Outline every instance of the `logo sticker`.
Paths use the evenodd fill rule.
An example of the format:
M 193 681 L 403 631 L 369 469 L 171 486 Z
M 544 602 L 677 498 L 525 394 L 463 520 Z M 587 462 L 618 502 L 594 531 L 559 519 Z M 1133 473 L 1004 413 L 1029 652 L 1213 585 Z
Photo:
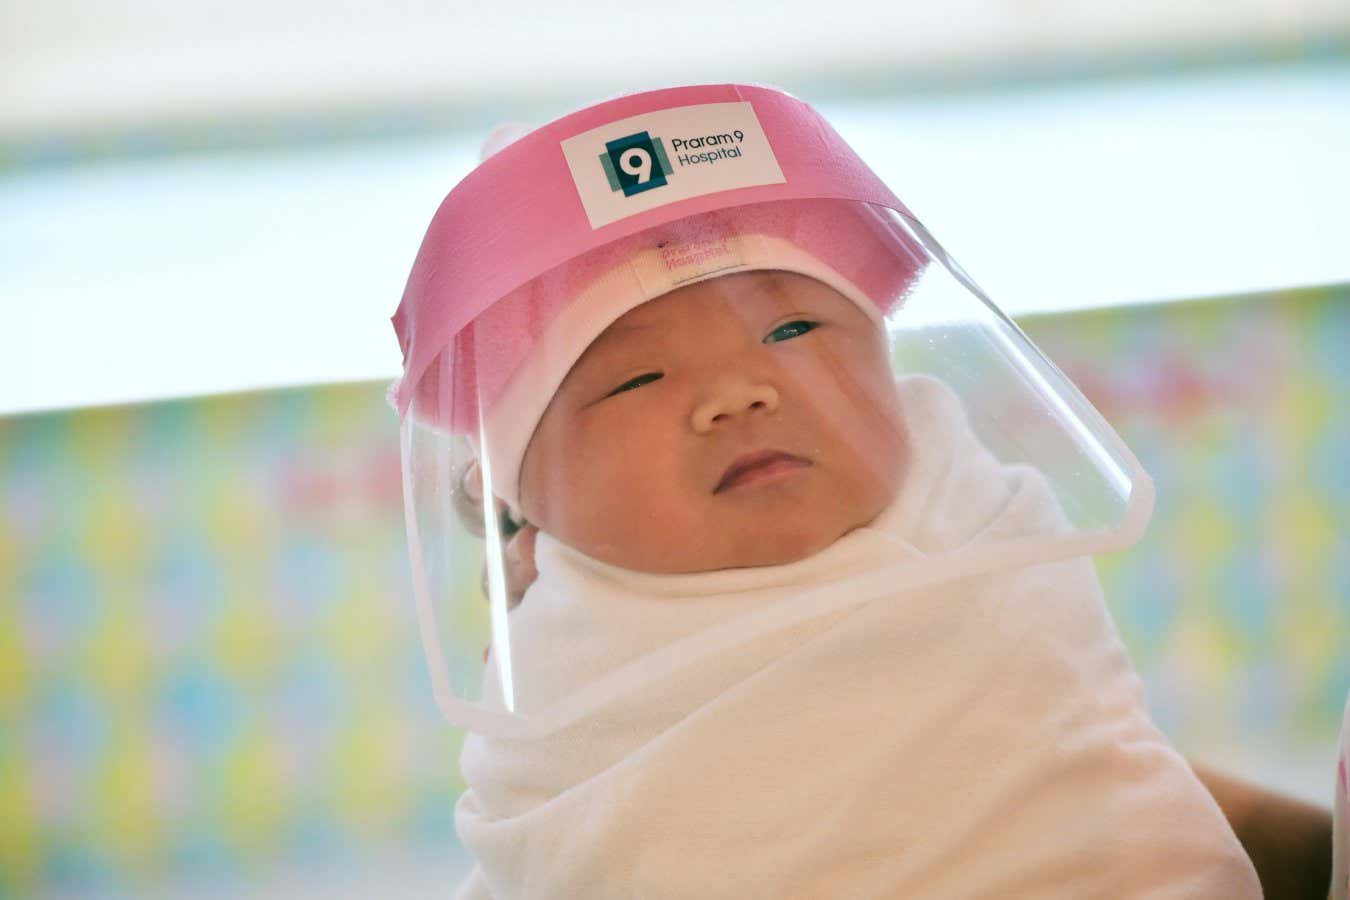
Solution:
M 666 204 L 711 193 L 751 186 L 781 183 L 786 181 L 750 102 L 741 101 L 680 107 L 648 113 L 613 122 L 560 142 L 579 195 L 593 229 Z
M 600 161 L 613 191 L 621 191 L 627 196 L 667 185 L 666 176 L 671 173 L 671 167 L 660 138 L 651 138 L 646 130 L 605 143 L 606 152 L 600 155 Z

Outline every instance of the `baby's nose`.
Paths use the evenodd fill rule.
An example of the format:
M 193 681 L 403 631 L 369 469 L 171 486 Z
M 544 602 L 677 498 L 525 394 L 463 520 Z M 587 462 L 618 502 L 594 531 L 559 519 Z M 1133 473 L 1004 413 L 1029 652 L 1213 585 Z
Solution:
M 740 378 L 723 378 L 716 383 L 707 398 L 696 406 L 691 416 L 691 424 L 696 433 L 707 433 L 718 423 L 738 414 L 757 410 L 767 413 L 775 412 L 779 408 L 780 399 L 777 390 L 767 383 Z

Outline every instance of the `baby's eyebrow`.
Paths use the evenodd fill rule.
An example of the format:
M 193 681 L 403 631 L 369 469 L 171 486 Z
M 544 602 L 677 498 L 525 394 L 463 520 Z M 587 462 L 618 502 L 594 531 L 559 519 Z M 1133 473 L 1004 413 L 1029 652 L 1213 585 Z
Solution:
M 634 323 L 622 325 L 616 329 L 606 331 L 592 342 L 585 352 L 589 357 L 598 355 L 608 358 L 617 354 L 633 348 L 632 342 L 649 335 L 661 336 L 669 332 L 669 326 L 657 323 Z
M 637 331 L 643 331 L 662 328 L 656 323 L 637 322 L 635 323 L 614 323 L 605 331 L 609 335 L 620 335 Z
M 569 375 L 585 373 L 585 377 L 611 378 L 614 368 L 639 364 L 646 354 L 652 352 L 650 347 L 639 347 L 622 339 L 609 341 L 597 339 L 588 347 L 570 370 Z

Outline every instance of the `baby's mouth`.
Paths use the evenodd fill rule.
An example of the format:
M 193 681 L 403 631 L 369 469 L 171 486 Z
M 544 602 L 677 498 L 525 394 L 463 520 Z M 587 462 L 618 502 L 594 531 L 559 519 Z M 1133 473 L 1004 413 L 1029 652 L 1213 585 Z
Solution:
M 743 483 L 754 480 L 782 471 L 811 466 L 811 461 L 779 450 L 762 450 L 742 455 L 733 461 L 727 468 L 713 491 L 714 495 Z

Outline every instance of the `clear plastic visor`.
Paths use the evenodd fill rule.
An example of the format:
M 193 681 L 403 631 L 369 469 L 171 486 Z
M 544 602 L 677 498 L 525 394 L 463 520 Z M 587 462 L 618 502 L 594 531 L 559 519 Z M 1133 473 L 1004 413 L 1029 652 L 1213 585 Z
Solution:
M 705 222 L 663 228 L 575 261 L 521 288 L 443 351 L 423 379 L 402 426 L 405 505 L 416 603 L 438 703 L 454 723 L 488 735 L 529 738 L 605 713 L 707 659 L 863 603 L 884 602 L 975 574 L 1122 548 L 1140 537 L 1152 508 L 1151 484 L 1126 446 L 1067 378 L 974 285 L 918 223 L 890 210 L 829 200 L 836 246 L 810 238 L 823 206 L 770 211 L 771 232 L 724 221 L 710 238 Z

